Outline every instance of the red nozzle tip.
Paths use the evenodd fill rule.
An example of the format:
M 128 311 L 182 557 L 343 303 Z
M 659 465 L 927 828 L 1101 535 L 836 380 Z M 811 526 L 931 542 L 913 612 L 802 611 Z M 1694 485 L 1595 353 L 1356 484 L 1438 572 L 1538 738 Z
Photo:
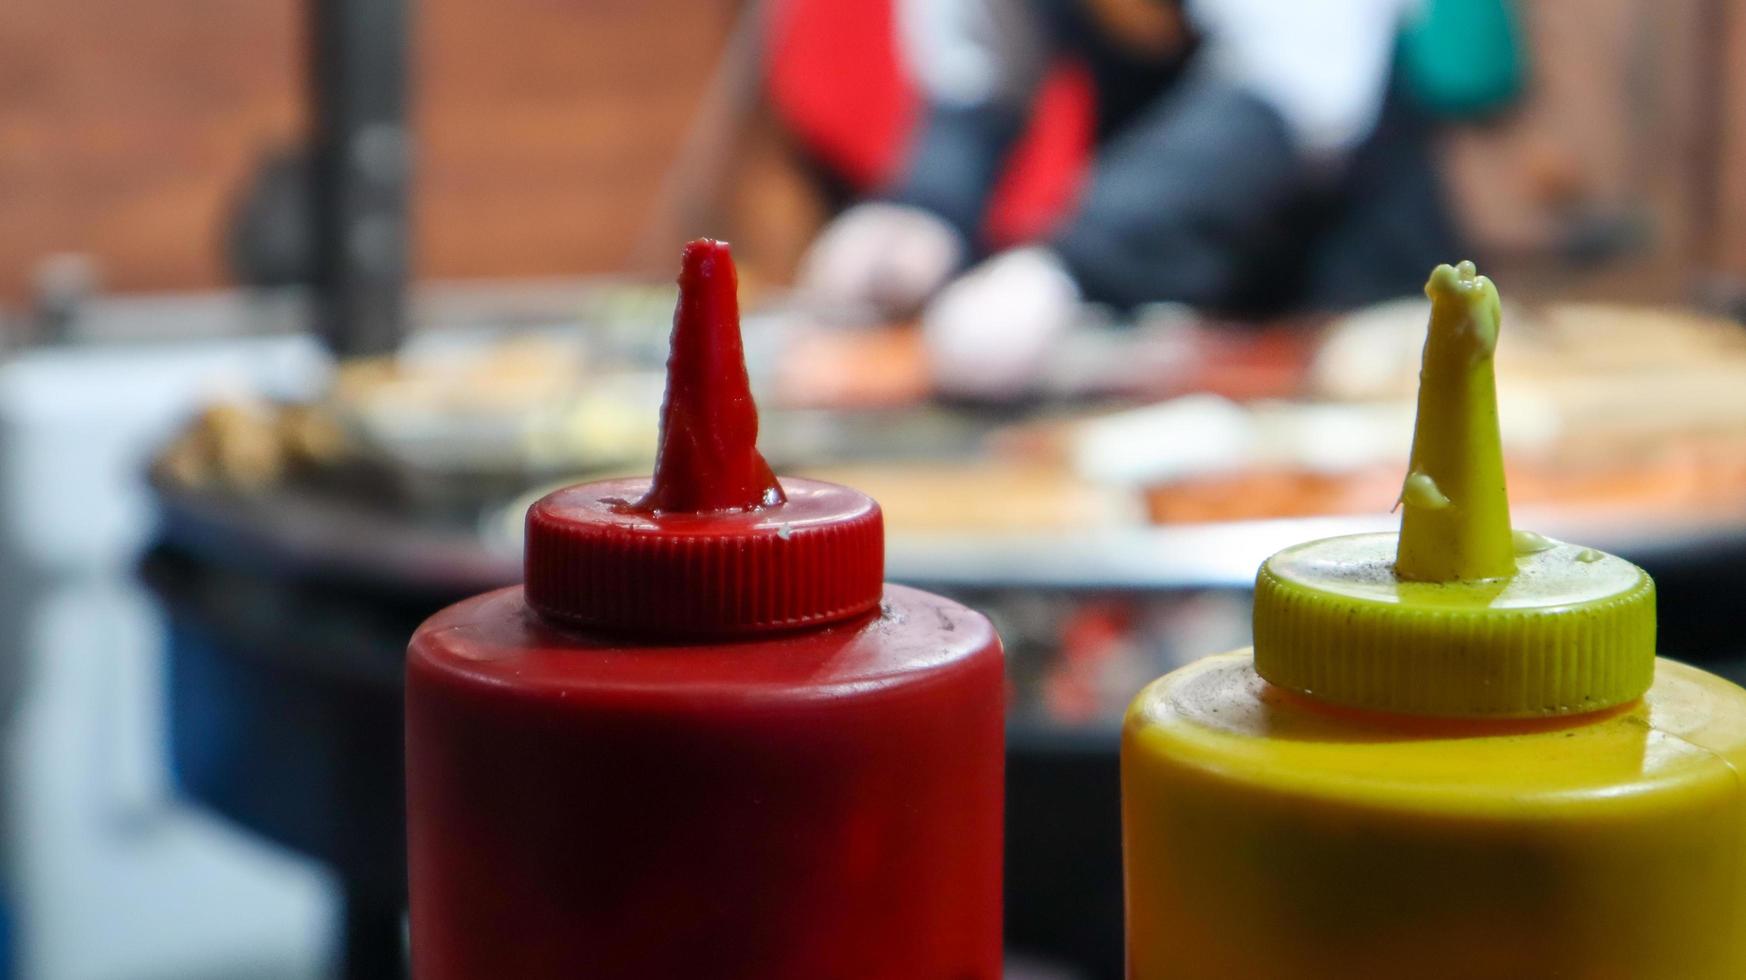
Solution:
M 737 300 L 737 275 L 728 243 L 701 238 L 686 245 L 679 280 L 679 297 L 671 335 L 667 388 L 662 414 L 659 448 L 650 490 L 635 506 L 640 510 L 657 513 L 749 510 L 784 502 L 785 496 L 769 465 L 757 450 L 758 416 L 750 391 L 741 337 Z
M 525 597 L 542 617 L 570 627 L 661 637 L 734 636 L 832 624 L 877 610 L 883 594 L 883 518 L 877 503 L 855 490 L 818 481 L 790 480 L 787 495 L 756 448 L 758 419 L 749 388 L 739 327 L 734 266 L 727 244 L 701 239 L 685 249 L 672 336 L 658 457 L 653 477 L 584 484 L 553 492 L 530 506 L 527 515 Z

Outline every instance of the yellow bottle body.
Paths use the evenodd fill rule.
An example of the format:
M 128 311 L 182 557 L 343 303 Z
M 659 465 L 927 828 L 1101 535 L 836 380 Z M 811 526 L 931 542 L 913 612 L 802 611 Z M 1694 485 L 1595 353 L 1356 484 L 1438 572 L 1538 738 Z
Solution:
M 1131 705 L 1123 731 L 1122 764 L 1129 980 L 1518 980 L 1742 980 L 1746 971 L 1746 690 L 1687 665 L 1659 660 L 1653 687 L 1641 701 L 1592 715 L 1527 721 L 1457 721 L 1377 715 L 1330 707 L 1268 684 L 1255 674 L 1249 650 L 1201 660 L 1152 683 Z

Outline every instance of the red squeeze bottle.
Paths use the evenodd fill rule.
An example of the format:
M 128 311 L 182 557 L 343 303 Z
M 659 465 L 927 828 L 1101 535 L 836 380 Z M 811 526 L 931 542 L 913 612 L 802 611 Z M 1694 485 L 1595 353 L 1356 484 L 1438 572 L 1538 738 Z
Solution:
M 984 616 L 933 594 L 883 583 L 883 521 L 877 503 L 859 492 L 825 482 L 776 478 L 755 447 L 757 424 L 739 337 L 734 266 L 726 243 L 700 240 L 685 248 L 655 475 L 576 486 L 545 496 L 528 510 L 524 585 L 484 594 L 437 613 L 416 631 L 407 654 L 406 721 L 412 960 L 420 980 L 875 980 L 996 980 L 1000 976 L 1004 714 L 1002 645 Z

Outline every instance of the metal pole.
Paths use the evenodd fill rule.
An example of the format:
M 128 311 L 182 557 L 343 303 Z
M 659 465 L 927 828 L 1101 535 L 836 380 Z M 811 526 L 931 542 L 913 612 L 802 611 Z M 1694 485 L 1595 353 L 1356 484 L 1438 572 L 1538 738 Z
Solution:
M 311 0 L 310 69 L 312 116 L 312 196 L 317 329 L 339 356 L 380 354 L 394 350 L 404 333 L 408 268 L 408 190 L 411 154 L 407 123 L 408 0 Z

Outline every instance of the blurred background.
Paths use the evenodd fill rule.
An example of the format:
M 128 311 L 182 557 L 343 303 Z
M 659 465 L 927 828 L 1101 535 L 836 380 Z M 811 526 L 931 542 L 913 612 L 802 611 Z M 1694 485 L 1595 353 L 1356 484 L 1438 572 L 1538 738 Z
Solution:
M 1387 526 L 1406 457 L 1426 307 L 1417 291 L 1434 263 L 1472 256 L 1505 294 L 1500 393 L 1517 525 L 1625 554 L 1661 582 L 1663 652 L 1745 677 L 1746 647 L 1729 613 L 1746 569 L 1746 10 L 1732 0 L 1083 0 L 323 0 L 262 2 L 73 0 L 0 12 L 0 940 L 0 975 L 38 980 L 396 977 L 403 967 L 399 658 L 413 626 L 445 603 L 519 578 L 519 514 L 538 492 L 579 478 L 648 471 L 680 244 L 702 234 L 735 243 L 751 374 L 765 412 L 763 450 L 780 471 L 852 482 L 883 501 L 891 534 L 888 577 L 955 595 L 994 616 L 1010 649 L 1008 932 L 1014 977 L 1115 978 L 1122 967 L 1115 737 L 1123 707 L 1144 682 L 1187 660 L 1247 643 L 1249 579 L 1264 556 L 1302 538 Z

